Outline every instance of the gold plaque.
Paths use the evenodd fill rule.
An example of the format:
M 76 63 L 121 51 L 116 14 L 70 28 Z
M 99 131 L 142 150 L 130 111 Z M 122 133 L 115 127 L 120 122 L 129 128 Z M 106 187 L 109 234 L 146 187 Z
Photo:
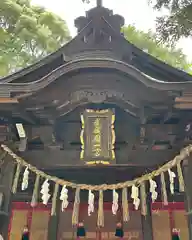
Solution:
M 80 137 L 81 143 L 82 144 L 81 149 L 81 154 L 80 158 L 84 160 L 88 164 L 110 164 L 111 160 L 115 159 L 114 145 L 115 143 L 115 135 L 114 126 L 115 116 L 112 110 L 108 109 L 104 110 L 99 110 L 101 111 L 95 110 L 87 109 L 81 116 L 82 129 Z

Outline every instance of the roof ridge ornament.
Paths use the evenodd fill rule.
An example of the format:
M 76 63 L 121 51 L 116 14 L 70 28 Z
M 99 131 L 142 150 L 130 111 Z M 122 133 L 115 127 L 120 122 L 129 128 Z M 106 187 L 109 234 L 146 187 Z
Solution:
M 124 24 L 124 18 L 118 14 L 114 14 L 113 11 L 107 8 L 103 7 L 103 0 L 96 0 L 96 7 L 95 7 L 91 9 L 86 12 L 86 17 L 82 16 L 75 19 L 75 26 L 77 29 L 78 33 L 83 32 L 84 32 L 84 36 L 80 39 L 90 46 L 92 43 L 92 45 L 97 44 L 102 44 L 109 48 L 108 44 L 113 41 L 113 36 L 121 35 L 121 28 Z M 90 0 L 83 0 L 84 2 L 88 2 Z
M 102 7 L 102 0 L 97 0 L 97 7 Z
M 102 5 L 102 0 L 96 0 L 96 6 L 98 7 L 102 7 L 103 3 Z M 89 4 L 90 2 L 90 0 L 83 0 L 83 2 L 85 2 Z

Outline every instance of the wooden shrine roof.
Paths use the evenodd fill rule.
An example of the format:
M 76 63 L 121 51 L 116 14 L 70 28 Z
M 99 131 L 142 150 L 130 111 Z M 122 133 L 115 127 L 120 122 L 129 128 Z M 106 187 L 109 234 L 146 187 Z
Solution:
M 5 85 L 8 83 L 20 83 L 22 88 L 22 84 L 31 82 L 34 86 L 35 85 L 49 74 L 54 74 L 55 71 L 61 67 L 66 68 L 75 62 L 79 63 L 86 60 L 90 62 L 94 59 L 101 59 L 101 65 L 96 65 L 99 69 L 103 63 L 108 63 L 112 61 L 122 65 L 127 65 L 127 71 L 130 71 L 134 69 L 135 72 L 139 72 L 147 79 L 157 84 L 157 88 L 164 84 L 171 82 L 178 84 L 178 88 L 183 89 L 184 85 L 179 83 L 188 82 L 192 80 L 192 76 L 178 69 L 172 67 L 141 50 L 126 40 L 120 31 L 121 28 L 124 23 L 124 19 L 118 15 L 114 15 L 110 10 L 103 7 L 99 8 L 97 7 L 87 12 L 86 17 L 81 17 L 75 20 L 75 24 L 78 30 L 78 35 L 73 39 L 57 51 L 44 58 L 35 64 L 6 77 L 2 78 L 0 81 L 6 88 L 13 87 L 14 89 L 14 85 Z M 138 79 L 142 79 L 142 76 L 138 76 Z
M 127 41 L 121 33 L 121 28 L 124 24 L 124 20 L 121 16 L 113 14 L 109 9 L 102 7 L 97 7 L 90 10 L 86 13 L 86 17 L 80 17 L 75 20 L 75 25 L 78 31 L 78 35 L 73 39 L 58 50 L 33 65 L 0 80 L 0 101 L 1 111 L 5 111 L 12 108 L 11 114 L 25 112 L 26 118 L 35 118 L 39 119 L 39 109 L 44 108 L 43 112 L 46 116 L 46 118 L 50 118 L 50 114 L 61 115 L 75 108 L 86 99 L 84 103 L 107 102 L 116 104 L 135 116 L 138 116 L 143 106 L 153 108 L 158 106 L 166 108 L 169 110 L 175 107 L 179 109 L 191 108 L 192 80 L 192 76 L 180 70 L 174 68 L 156 59 Z M 54 110 L 48 115 L 46 115 L 47 108 Z
M 178 139 L 179 134 L 173 126 L 172 135 L 167 136 L 167 129 L 165 123 L 177 119 L 182 133 L 186 124 L 192 120 L 192 114 L 188 110 L 192 108 L 192 76 L 184 72 L 174 68 L 156 59 L 128 42 L 121 34 L 121 28 L 124 24 L 124 20 L 121 16 L 113 14 L 109 9 L 101 7 L 92 9 L 86 13 L 86 17 L 76 18 L 75 23 L 78 31 L 78 35 L 60 49 L 33 65 L 0 80 L 0 110 L 1 116 L 9 118 L 13 123 L 18 122 L 41 126 L 46 125 L 57 125 L 57 120 L 62 118 L 64 123 L 68 124 L 67 115 L 75 109 L 77 115 L 68 121 L 76 124 L 74 129 L 80 129 L 79 122 L 79 117 L 84 108 L 89 106 L 89 104 L 98 105 L 99 104 L 115 108 L 119 108 L 133 117 L 139 130 L 140 124 L 147 124 L 151 119 L 153 123 L 157 117 L 159 125 L 163 124 L 163 130 L 158 126 L 158 133 L 150 133 L 151 139 L 156 140 L 157 137 L 161 139 L 173 142 L 172 138 Z M 165 133 L 165 137 L 158 136 L 161 132 Z M 124 136 L 124 132 L 121 132 L 120 136 Z M 123 114 L 123 120 L 127 119 Z M 76 137 L 70 141 L 76 141 Z M 181 146 L 177 142 L 176 146 Z M 183 109 L 188 111 L 182 112 Z

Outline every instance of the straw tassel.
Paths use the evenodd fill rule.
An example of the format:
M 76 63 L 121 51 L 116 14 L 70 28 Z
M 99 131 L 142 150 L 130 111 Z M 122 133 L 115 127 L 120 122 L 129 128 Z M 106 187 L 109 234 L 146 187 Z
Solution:
M 59 184 L 57 183 L 55 184 L 54 193 L 52 199 L 52 205 L 51 212 L 51 216 L 55 216 L 56 214 L 57 197 L 59 188 Z
M 73 207 L 72 220 L 72 225 L 75 226 L 78 224 L 79 216 L 79 212 L 80 196 L 80 188 L 77 188 L 75 194 L 75 199 Z
M 6 156 L 7 156 L 8 152 L 4 151 L 3 152 L 0 156 L 0 162 L 2 163 Z
M 123 188 L 122 191 L 122 201 L 123 217 L 123 222 L 128 222 L 130 219 L 129 208 L 128 203 L 128 199 L 127 188 Z
M 31 202 L 31 206 L 34 207 L 37 205 L 38 199 L 39 187 L 40 179 L 40 175 L 36 175 L 35 185 L 34 186 L 32 198 Z
M 12 189 L 12 193 L 15 194 L 17 191 L 18 184 L 19 178 L 21 171 L 21 166 L 18 162 L 16 172 L 14 178 Z
M 141 214 L 144 216 L 148 215 L 147 214 L 147 206 L 146 199 L 147 195 L 146 197 L 146 191 L 145 182 L 141 183 L 140 189 L 141 201 Z
M 161 185 L 162 199 L 164 205 L 168 205 L 168 200 L 166 186 L 165 179 L 163 171 L 160 176 L 161 181 Z
M 184 181 L 182 170 L 181 165 L 179 162 L 177 165 L 177 170 L 179 185 L 179 190 L 180 192 L 184 192 L 185 189 L 184 184 L 185 186 Z
M 104 227 L 104 218 L 103 203 L 103 192 L 101 189 L 99 192 L 99 200 L 98 213 L 97 226 L 100 227 Z

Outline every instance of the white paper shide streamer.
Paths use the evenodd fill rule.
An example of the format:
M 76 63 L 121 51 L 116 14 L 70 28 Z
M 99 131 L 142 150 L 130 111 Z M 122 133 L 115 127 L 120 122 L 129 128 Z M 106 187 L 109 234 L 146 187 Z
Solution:
M 95 212 L 94 211 L 94 197 L 95 197 L 91 190 L 89 190 L 88 199 L 88 216 L 91 216 L 91 213 Z
M 65 211 L 65 210 L 68 206 L 69 202 L 68 201 L 68 188 L 67 190 L 66 186 L 65 184 L 62 188 L 60 195 L 60 200 L 62 201 L 61 208 L 62 212 Z
M 117 214 L 118 208 L 119 207 L 118 204 L 119 195 L 118 194 L 115 189 L 114 191 L 113 189 L 113 199 L 112 208 L 112 212 L 115 216 Z
M 157 198 L 158 194 L 157 190 L 156 192 L 157 185 L 156 181 L 155 181 L 151 179 L 149 180 L 150 186 L 150 190 L 152 202 L 154 203 Z
M 137 210 L 138 210 L 140 203 L 139 195 L 139 191 L 138 186 L 137 188 L 134 184 L 132 187 L 131 199 L 132 198 L 133 199 L 133 203 L 136 211 Z
M 174 182 L 176 175 L 174 172 L 169 169 L 168 171 L 170 183 L 170 191 L 173 196 L 174 193 Z
M 49 193 L 49 189 L 50 191 L 49 187 L 50 183 L 49 185 L 48 178 L 47 181 L 46 179 L 42 185 L 40 194 L 41 192 L 42 196 L 41 198 L 42 200 L 44 205 L 48 205 L 47 204 L 51 196 Z
M 22 191 L 26 190 L 28 187 L 29 173 L 28 167 L 26 167 L 24 172 L 23 175 L 22 186 L 21 187 Z

